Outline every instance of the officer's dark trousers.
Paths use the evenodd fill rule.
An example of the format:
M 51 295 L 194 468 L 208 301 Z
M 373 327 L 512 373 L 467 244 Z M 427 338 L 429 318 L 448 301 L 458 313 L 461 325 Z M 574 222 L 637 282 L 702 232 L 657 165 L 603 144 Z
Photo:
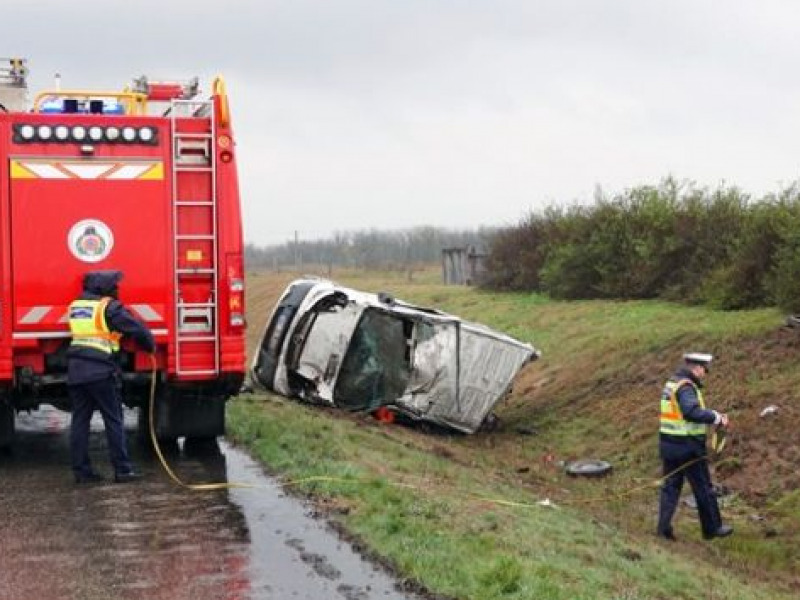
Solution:
M 104 380 L 76 385 L 72 385 L 68 387 L 72 405 L 72 415 L 70 435 L 72 466 L 76 476 L 85 476 L 92 472 L 89 454 L 89 441 L 90 421 L 95 410 L 99 410 L 103 419 L 110 455 L 110 459 L 116 474 L 130 472 L 132 468 L 128 453 L 123 422 L 123 409 L 116 382 L 112 376 Z
M 684 478 L 688 479 L 696 500 L 698 513 L 704 535 L 711 535 L 717 531 L 722 523 L 717 500 L 712 488 L 711 478 L 707 459 L 696 460 L 700 455 L 684 455 L 678 458 L 671 458 L 662 454 L 664 476 L 673 473 L 668 476 L 661 487 L 659 513 L 658 529 L 660 533 L 672 532 L 671 521 L 678 505 L 683 484 Z M 692 460 L 696 461 L 682 469 L 682 467 Z

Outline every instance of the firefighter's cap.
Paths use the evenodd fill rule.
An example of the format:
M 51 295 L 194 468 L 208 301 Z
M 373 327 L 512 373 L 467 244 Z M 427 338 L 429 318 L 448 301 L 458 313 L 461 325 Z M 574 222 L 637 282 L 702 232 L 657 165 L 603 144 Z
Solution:
M 84 274 L 83 283 L 83 288 L 90 292 L 98 294 L 109 294 L 116 291 L 120 280 L 123 278 L 123 272 L 116 270 L 99 270 L 88 272 Z
M 712 355 L 708 353 L 691 352 L 683 355 L 684 362 L 691 364 L 695 364 L 703 366 L 706 370 L 710 370 L 711 363 L 713 359 Z

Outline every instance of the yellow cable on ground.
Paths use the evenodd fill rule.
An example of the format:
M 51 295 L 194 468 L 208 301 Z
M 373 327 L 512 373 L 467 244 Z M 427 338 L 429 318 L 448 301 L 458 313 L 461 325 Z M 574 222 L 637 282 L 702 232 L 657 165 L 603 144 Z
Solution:
M 585 497 L 570 504 L 590 504 L 595 501 L 606 500 L 610 497 L 613 498 L 622 498 L 646 489 L 660 486 L 666 479 L 679 472 L 698 462 L 709 459 L 710 458 L 706 455 L 694 459 L 684 464 L 680 467 L 666 474 L 643 485 L 630 488 L 617 493 L 609 494 L 605 494 L 601 496 L 597 496 Z M 715 463 L 721 465 L 734 460 L 732 457 Z
M 191 490 L 202 491 L 206 491 L 235 488 L 252 488 L 259 487 L 251 484 L 223 482 L 218 483 L 200 484 L 188 484 L 181 480 L 172 470 L 166 460 L 161 450 L 155 431 L 155 424 L 154 411 L 156 395 L 157 364 L 155 354 L 151 352 L 150 357 L 152 367 L 148 418 L 150 438 L 155 452 L 158 457 L 161 464 L 167 474 L 177 485 Z
M 181 487 L 196 491 L 210 491 L 235 488 L 242 489 L 264 489 L 266 486 L 236 482 L 224 482 L 200 484 L 188 484 L 178 477 L 169 465 L 160 447 L 155 431 L 154 409 L 156 396 L 157 365 L 155 355 L 150 353 L 151 365 L 152 369 L 148 412 L 149 432 L 151 442 L 154 450 L 164 470 L 172 481 Z M 343 483 L 347 482 L 364 483 L 348 479 L 326 476 L 312 476 L 280 483 L 284 486 L 292 486 L 316 481 L 337 482 Z
M 180 479 L 171 468 L 165 458 L 160 447 L 155 431 L 154 406 L 155 408 L 157 366 L 155 354 L 150 354 L 150 358 L 152 367 L 148 418 L 150 438 L 155 452 L 163 468 L 172 481 L 181 487 L 196 491 L 210 491 L 235 488 L 240 489 L 256 489 L 266 487 L 259 485 L 235 482 L 226 482 L 199 484 L 189 484 Z M 708 460 L 708 455 L 694 459 L 669 473 L 646 484 L 632 488 L 610 495 L 613 498 L 621 498 L 645 489 L 659 486 L 667 478 L 702 460 Z M 282 482 L 282 486 L 294 486 L 312 482 L 329 482 L 366 484 L 366 481 L 327 476 L 310 476 L 303 478 Z M 533 508 L 541 506 L 541 503 L 529 503 L 513 501 L 500 498 L 487 497 L 476 494 L 469 494 L 475 499 L 486 502 L 510 507 Z M 719 454 L 725 446 L 726 437 L 724 432 L 718 437 L 716 429 L 712 435 L 711 446 L 715 453 Z M 587 504 L 600 500 L 605 500 L 609 498 L 609 494 L 604 494 L 574 501 L 569 504 Z M 420 489 L 410 484 L 393 483 L 393 485 L 415 489 Z M 732 459 L 727 459 L 717 464 L 722 464 Z

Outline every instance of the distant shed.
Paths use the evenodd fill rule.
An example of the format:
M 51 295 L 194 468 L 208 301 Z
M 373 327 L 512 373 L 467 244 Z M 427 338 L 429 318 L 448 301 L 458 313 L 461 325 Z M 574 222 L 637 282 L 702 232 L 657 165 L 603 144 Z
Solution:
M 483 279 L 487 271 L 486 260 L 488 255 L 485 251 L 475 246 L 471 245 L 466 247 L 442 249 L 443 282 L 447 285 L 472 285 L 480 283 Z

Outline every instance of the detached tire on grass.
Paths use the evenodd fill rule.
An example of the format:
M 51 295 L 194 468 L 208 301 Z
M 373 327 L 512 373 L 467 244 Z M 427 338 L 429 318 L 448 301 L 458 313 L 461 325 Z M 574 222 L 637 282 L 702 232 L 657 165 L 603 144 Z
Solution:
M 582 459 L 566 464 L 566 473 L 572 476 L 597 477 L 605 476 L 612 471 L 612 465 L 606 461 L 594 459 Z

